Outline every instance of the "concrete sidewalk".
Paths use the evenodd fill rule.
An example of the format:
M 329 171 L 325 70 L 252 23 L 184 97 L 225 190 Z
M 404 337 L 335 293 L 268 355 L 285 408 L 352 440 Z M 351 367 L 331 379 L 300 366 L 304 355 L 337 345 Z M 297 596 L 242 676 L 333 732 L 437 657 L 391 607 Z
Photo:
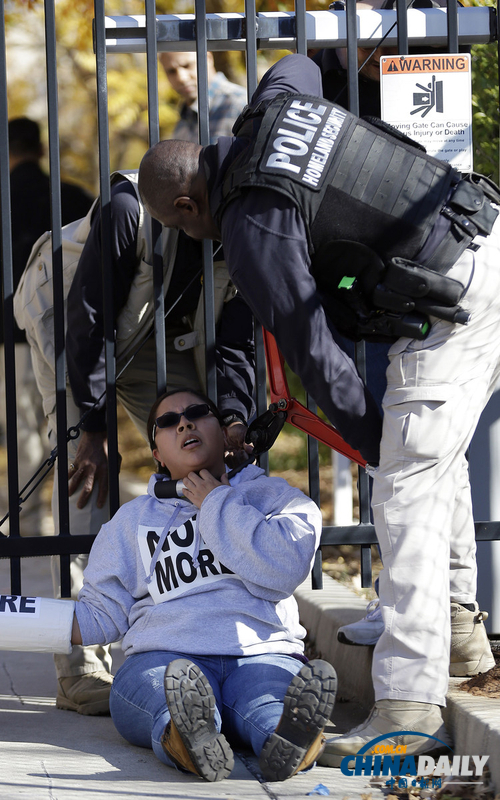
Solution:
M 237 752 L 235 768 L 230 778 L 218 784 L 208 784 L 197 778 L 171 770 L 158 762 L 152 752 L 128 745 L 117 733 L 109 717 L 88 717 L 55 709 L 56 678 L 51 655 L 0 651 L 0 737 L 0 799 L 91 800 L 108 796 L 114 800 L 129 800 L 133 798 L 178 798 L 182 800 L 203 800 L 208 797 L 229 800 L 276 800 L 306 797 L 321 783 L 334 800 L 360 799 L 382 800 L 384 793 L 364 776 L 345 777 L 339 769 L 320 767 L 282 783 L 264 783 L 260 777 L 256 758 L 250 752 Z M 336 627 L 363 615 L 365 601 L 326 577 L 324 591 L 313 591 L 305 584 L 297 594 L 303 622 L 314 637 L 323 657 L 333 661 L 338 671 L 341 696 L 351 701 L 338 703 L 327 734 L 341 733 L 364 719 L 370 702 L 369 649 L 341 646 L 336 643 Z M 500 700 L 485 700 L 467 695 L 456 699 L 453 691 L 450 695 L 449 720 L 456 739 L 455 753 L 491 753 L 490 766 L 500 788 Z M 25 559 L 22 564 L 23 594 L 51 596 L 50 568 L 49 559 Z M 9 562 L 0 562 L 0 593 L 10 591 Z M 113 649 L 114 671 L 124 662 L 120 647 Z
M 338 675 L 340 696 L 349 701 L 355 699 L 366 707 L 372 707 L 374 698 L 370 674 L 373 648 L 346 646 L 337 641 L 337 629 L 342 625 L 348 624 L 364 616 L 366 601 L 341 584 L 324 575 L 324 585 L 322 590 L 314 591 L 305 583 L 296 594 L 302 623 L 308 630 L 320 655 L 334 665 Z M 472 695 L 457 688 L 465 679 L 453 678 L 450 683 L 444 715 L 447 728 L 454 740 L 454 755 L 489 755 L 488 767 L 497 792 L 500 793 L 500 699 Z
M 350 797 L 359 798 L 368 791 L 368 778 L 343 776 L 340 770 L 319 767 L 281 783 L 271 784 L 263 782 L 259 775 L 257 760 L 250 752 L 236 752 L 235 767 L 229 779 L 214 785 L 170 769 L 159 762 L 151 751 L 131 746 L 120 737 L 109 717 L 87 717 L 55 708 L 56 679 L 52 655 L 0 651 L 0 800 L 23 798 L 31 800 L 92 800 L 109 796 L 113 800 L 129 800 L 133 798 L 178 798 L 182 800 L 203 800 L 207 798 L 224 798 L 228 800 L 276 800 L 305 797 L 319 784 L 325 784 L 334 800 Z M 50 559 L 23 559 L 22 568 L 22 592 L 29 595 L 51 596 Z M 366 710 L 352 704 L 339 704 L 330 733 L 346 730 L 364 718 Z M 0 561 L 0 593 L 10 593 L 9 562 Z M 123 655 L 118 645 L 113 650 L 113 672 L 123 663 Z M 378 789 L 372 798 L 383 798 Z

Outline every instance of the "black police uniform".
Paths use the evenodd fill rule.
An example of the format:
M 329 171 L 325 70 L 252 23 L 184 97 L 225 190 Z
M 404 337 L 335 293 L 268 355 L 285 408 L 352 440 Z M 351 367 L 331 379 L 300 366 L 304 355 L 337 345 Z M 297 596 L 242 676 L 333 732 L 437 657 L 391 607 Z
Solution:
M 352 360 L 336 343 L 337 332 L 325 313 L 322 300 L 311 272 L 306 229 L 297 207 L 289 198 L 270 189 L 261 188 L 257 190 L 246 190 L 237 202 L 231 203 L 224 211 L 221 231 L 226 261 L 232 279 L 261 323 L 274 335 L 287 362 L 300 379 L 307 390 L 350 445 L 360 450 L 368 461 L 377 461 L 381 427 L 381 416 L 373 399 L 361 380 Z M 271 99 L 281 92 L 300 92 L 320 96 L 322 88 L 320 70 L 307 58 L 290 55 L 279 62 L 264 75 L 252 100 L 252 104 Z M 205 147 L 203 154 L 208 173 L 210 199 L 215 202 L 228 167 L 245 148 L 247 141 L 241 138 L 220 138 L 218 144 Z
M 426 156 L 413 143 L 384 129 L 380 130 L 335 106 L 319 100 L 320 76 L 315 64 L 301 56 L 289 56 L 266 72 L 234 140 L 223 139 L 203 152 L 208 169 L 211 210 L 220 227 L 230 274 L 264 326 L 274 334 L 288 362 L 301 378 L 306 388 L 348 442 L 375 462 L 380 425 L 373 402 L 349 360 L 336 344 L 336 329 L 356 337 L 424 336 L 429 322 L 422 322 L 420 332 L 411 324 L 394 324 L 395 313 L 421 307 L 436 316 L 443 304 L 448 307 L 441 314 L 448 320 L 465 322 L 467 318 L 457 303 L 462 287 L 453 285 L 454 301 L 450 301 L 446 278 L 431 279 L 428 299 L 406 302 L 407 266 L 401 261 L 392 265 L 387 286 L 380 286 L 388 262 L 398 256 L 444 270 L 451 266 L 476 233 L 488 233 L 496 216 L 480 189 L 463 190 L 460 176 L 448 165 Z M 464 214 L 469 202 L 479 204 L 474 226 Z M 371 315 L 373 290 L 387 313 Z M 411 278 L 426 283 L 427 275 L 418 270 Z M 448 201 L 451 207 L 446 218 L 439 215 Z

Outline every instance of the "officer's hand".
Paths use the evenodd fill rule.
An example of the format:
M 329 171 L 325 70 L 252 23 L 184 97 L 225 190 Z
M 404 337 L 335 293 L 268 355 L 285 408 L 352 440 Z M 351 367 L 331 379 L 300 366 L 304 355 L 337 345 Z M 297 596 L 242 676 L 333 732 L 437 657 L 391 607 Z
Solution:
M 245 438 L 247 427 L 243 422 L 233 422 L 232 424 L 223 428 L 225 443 L 225 461 L 230 468 L 235 468 L 248 459 L 248 456 L 252 454 L 253 450 L 253 445 L 245 443 Z
M 83 483 L 83 487 L 77 502 L 77 508 L 82 509 L 87 503 L 97 481 L 97 507 L 102 508 L 105 504 L 108 492 L 108 445 L 106 432 L 90 432 L 82 431 L 75 458 L 69 468 L 68 474 L 69 486 L 69 495 L 72 496 Z
M 183 493 L 194 505 L 200 508 L 203 501 L 208 494 L 214 489 L 222 485 L 229 485 L 229 481 L 226 474 L 222 476 L 220 481 L 215 478 L 208 470 L 202 469 L 199 474 L 192 472 L 183 479 L 184 486 Z

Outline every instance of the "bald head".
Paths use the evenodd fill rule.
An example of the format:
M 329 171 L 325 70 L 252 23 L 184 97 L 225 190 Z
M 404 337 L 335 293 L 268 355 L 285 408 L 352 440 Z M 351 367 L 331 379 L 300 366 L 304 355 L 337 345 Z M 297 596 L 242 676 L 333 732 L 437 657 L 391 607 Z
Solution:
M 182 229 L 189 235 L 196 239 L 219 237 L 210 213 L 207 182 L 201 155 L 203 148 L 198 144 L 175 140 L 165 140 L 159 142 L 148 150 L 142 160 L 139 171 L 138 187 L 141 198 L 148 213 L 167 227 Z
M 193 184 L 197 177 L 199 169 L 199 158 L 202 147 L 193 143 L 175 140 L 165 140 L 159 142 L 148 150 L 143 158 L 140 166 L 138 186 L 140 195 L 148 211 L 156 218 L 159 211 L 173 205 L 176 198 L 183 195 L 191 196 L 193 192 Z

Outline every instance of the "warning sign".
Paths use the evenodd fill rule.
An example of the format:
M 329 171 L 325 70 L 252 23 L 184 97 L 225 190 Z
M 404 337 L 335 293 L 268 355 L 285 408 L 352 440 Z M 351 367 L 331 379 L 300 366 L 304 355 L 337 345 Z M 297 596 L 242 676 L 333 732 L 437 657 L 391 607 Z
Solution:
M 407 135 L 423 144 L 430 155 L 449 162 L 457 169 L 464 172 L 472 170 L 472 116 L 470 54 L 440 54 L 439 55 L 385 56 L 381 58 L 381 84 L 382 118 Z

